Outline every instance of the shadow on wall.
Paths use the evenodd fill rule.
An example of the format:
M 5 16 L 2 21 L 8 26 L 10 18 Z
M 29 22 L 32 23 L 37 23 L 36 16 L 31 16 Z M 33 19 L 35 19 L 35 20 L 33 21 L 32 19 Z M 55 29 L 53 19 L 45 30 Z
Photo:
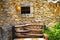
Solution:
M 0 40 L 10 40 L 10 35 L 12 35 L 11 31 L 12 33 L 11 29 L 11 25 L 10 27 L 8 27 L 4 29 L 1 27 L 0 28 Z

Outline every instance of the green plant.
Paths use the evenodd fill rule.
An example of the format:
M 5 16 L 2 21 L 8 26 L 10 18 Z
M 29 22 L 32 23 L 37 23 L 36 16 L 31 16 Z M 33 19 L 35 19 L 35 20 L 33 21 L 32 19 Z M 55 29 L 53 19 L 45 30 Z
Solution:
M 48 39 L 51 40 L 60 40 L 60 22 L 56 23 L 57 24 L 53 27 L 55 28 L 49 29 L 51 28 L 46 28 L 44 31 L 45 34 L 48 34 Z
M 60 22 L 57 22 L 54 28 L 56 29 L 60 29 Z

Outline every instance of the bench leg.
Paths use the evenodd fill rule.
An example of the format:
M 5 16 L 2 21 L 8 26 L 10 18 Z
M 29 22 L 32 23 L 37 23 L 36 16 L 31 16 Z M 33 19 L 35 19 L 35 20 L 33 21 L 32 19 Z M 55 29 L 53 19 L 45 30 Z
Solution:
M 48 36 L 49 35 L 45 34 L 44 35 L 45 40 L 48 40 Z

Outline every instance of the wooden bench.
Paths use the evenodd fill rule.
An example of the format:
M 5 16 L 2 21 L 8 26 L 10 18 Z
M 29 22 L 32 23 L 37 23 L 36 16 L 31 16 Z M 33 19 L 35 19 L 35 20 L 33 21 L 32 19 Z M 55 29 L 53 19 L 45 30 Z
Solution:
M 43 33 L 44 27 L 44 25 L 40 23 L 31 23 L 33 24 L 28 24 L 20 25 L 16 25 L 12 27 L 12 40 L 16 38 L 38 38 L 42 37 L 47 40 L 48 38 L 48 36 L 47 35 Z

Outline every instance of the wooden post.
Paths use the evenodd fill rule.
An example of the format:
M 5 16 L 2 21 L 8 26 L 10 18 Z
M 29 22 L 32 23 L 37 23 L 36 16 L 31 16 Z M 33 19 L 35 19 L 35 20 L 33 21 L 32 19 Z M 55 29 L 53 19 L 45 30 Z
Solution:
M 45 34 L 44 35 L 45 40 L 48 40 L 48 36 L 49 35 Z

